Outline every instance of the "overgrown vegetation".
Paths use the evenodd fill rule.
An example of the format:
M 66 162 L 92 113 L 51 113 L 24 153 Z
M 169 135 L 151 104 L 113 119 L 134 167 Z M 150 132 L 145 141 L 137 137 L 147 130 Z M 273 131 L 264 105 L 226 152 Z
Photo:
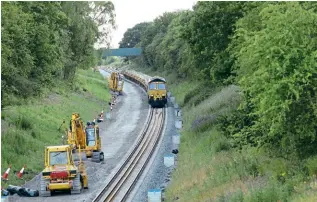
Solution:
M 12 163 L 12 170 L 9 175 L 9 180 L 8 184 L 19 185 L 24 184 L 24 180 L 20 180 L 13 175 L 13 171 L 19 171 L 25 163 L 27 167 L 25 171 L 29 174 L 24 174 L 24 179 L 28 180 L 43 169 L 44 162 L 43 155 L 45 146 L 63 144 L 62 138 L 63 130 L 58 130 L 64 120 L 70 120 L 72 112 L 78 112 L 84 121 L 93 120 L 100 112 L 103 108 L 107 110 L 107 104 L 110 98 L 110 94 L 104 78 L 97 72 L 90 70 L 81 70 L 76 75 L 78 82 L 77 91 L 66 91 L 64 92 L 60 89 L 66 89 L 66 87 L 53 88 L 49 96 L 41 100 L 34 100 L 27 105 L 15 106 L 2 110 L 2 116 L 1 121 L 7 123 L 8 127 L 2 130 L 1 139 L 1 170 L 5 171 L 8 165 Z M 2 180 L 2 187 L 6 186 Z
M 1 9 L 2 42 L 1 53 L 1 104 L 2 108 L 1 113 L 1 155 L 1 170 L 5 171 L 10 163 L 12 167 L 8 183 L 15 185 L 23 185 L 25 180 L 20 180 L 13 176 L 13 171 L 18 171 L 26 164 L 24 179 L 28 180 L 43 169 L 43 152 L 45 146 L 61 144 L 63 132 L 58 129 L 64 119 L 68 120 L 73 112 L 78 111 L 84 120 L 92 120 L 105 107 L 110 97 L 104 78 L 98 73 L 89 69 L 96 65 L 101 56 L 101 50 L 94 50 L 94 43 L 98 42 L 109 43 L 109 32 L 114 25 L 114 6 L 110 1 L 104 2 L 3 2 Z M 8 185 L 1 181 L 2 188 Z M 104 27 L 111 29 L 98 29 Z
M 111 64 L 112 65 L 116 63 L 121 63 L 121 61 L 119 57 L 114 56 L 111 56 L 107 57 L 101 61 L 100 65 L 107 65 Z
M 198 2 L 192 10 L 166 13 L 149 23 L 142 24 L 145 28 L 141 38 L 137 38 L 136 45 L 142 47 L 143 55 L 139 58 L 129 58 L 134 64 L 134 68 L 153 75 L 158 74 L 167 78 L 169 88 L 183 108 L 185 128 L 182 133 L 178 166 L 173 175 L 173 180 L 166 193 L 166 201 L 317 201 L 316 173 L 317 165 L 316 155 L 317 115 L 317 32 L 315 28 L 317 21 L 317 4 L 313 2 Z M 133 38 L 130 34 L 139 31 L 139 25 L 129 31 L 129 38 Z
M 97 64 L 100 52 L 95 51 L 93 46 L 95 42 L 109 42 L 109 31 L 112 29 L 103 29 L 99 32 L 98 28 L 108 28 L 114 26 L 114 7 L 112 2 L 107 1 L 105 2 L 3 2 L 1 9 L 1 23 L 2 21 L 1 40 L 2 44 L 1 51 L 1 95 L 2 93 L 1 106 L 4 107 L 11 105 L 21 104 L 21 100 L 36 96 L 46 95 L 47 89 L 61 84 L 72 85 L 74 80 L 75 75 L 77 68 L 86 69 Z

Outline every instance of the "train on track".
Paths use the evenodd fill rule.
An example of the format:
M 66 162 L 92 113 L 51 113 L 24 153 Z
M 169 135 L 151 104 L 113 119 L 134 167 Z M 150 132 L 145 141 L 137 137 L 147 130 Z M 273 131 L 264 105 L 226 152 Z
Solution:
M 146 75 L 137 75 L 136 73 L 132 73 L 127 71 L 122 71 L 122 74 L 128 79 L 138 84 L 147 92 L 148 98 L 148 103 L 154 108 L 162 108 L 166 106 L 167 104 L 167 86 L 166 81 L 164 78 L 156 76 L 152 77 L 150 77 Z
M 148 103 L 153 107 L 164 107 L 167 103 L 167 96 L 166 81 L 164 78 L 155 76 L 148 80 L 148 88 L 147 92 L 148 96 Z

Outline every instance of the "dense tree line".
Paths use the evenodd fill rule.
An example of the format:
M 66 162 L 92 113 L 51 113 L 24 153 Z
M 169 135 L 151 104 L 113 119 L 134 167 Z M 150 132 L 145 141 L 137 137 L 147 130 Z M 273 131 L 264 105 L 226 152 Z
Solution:
M 191 10 L 166 13 L 149 23 L 141 23 L 130 29 L 125 34 L 120 46 L 125 47 L 137 46 L 142 47 L 143 53 L 142 57 L 133 60 L 138 64 L 156 70 L 177 72 L 179 78 L 198 79 L 217 85 L 237 84 L 242 88 L 244 100 L 238 110 L 230 116 L 221 119 L 220 124 L 222 131 L 232 142 L 233 147 L 253 146 L 269 148 L 272 153 L 286 157 L 306 157 L 317 153 L 317 140 L 317 12 L 317 4 L 313 2 L 198 2 Z
M 75 74 L 77 68 L 88 68 L 96 62 L 93 44 L 98 41 L 103 42 L 108 41 L 110 28 L 114 26 L 114 5 L 110 2 L 3 2 L 1 9 L 2 33 L 1 62 L 2 70 L 1 74 L 2 78 L 1 82 L 2 106 L 6 106 L 12 104 L 13 98 L 26 98 L 33 96 L 41 95 L 44 88 L 48 88 L 60 81 L 69 83 L 73 82 Z

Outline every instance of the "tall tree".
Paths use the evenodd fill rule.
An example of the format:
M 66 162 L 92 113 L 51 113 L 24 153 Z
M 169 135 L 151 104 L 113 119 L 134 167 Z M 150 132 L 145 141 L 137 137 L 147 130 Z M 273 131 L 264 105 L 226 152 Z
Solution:
M 178 14 L 178 12 L 166 12 L 160 16 L 154 19 L 154 22 L 149 25 L 145 30 L 142 36 L 142 40 L 140 44 L 141 47 L 143 51 L 143 55 L 142 56 L 144 61 L 146 65 L 151 66 L 155 68 L 156 68 L 160 65 L 155 63 L 155 60 L 161 62 L 159 54 L 156 53 L 159 49 L 157 46 L 162 42 L 163 38 L 166 33 L 168 29 L 168 27 L 171 22 Z
M 141 41 L 141 37 L 143 33 L 144 33 L 146 29 L 150 24 L 151 23 L 145 22 L 141 23 L 140 23 L 131 28 L 130 28 L 124 33 L 124 37 L 122 39 L 119 43 L 119 48 L 132 48 L 138 46 Z M 125 57 L 125 61 L 126 61 L 137 58 L 135 56 L 131 56 L 129 57 Z
M 72 82 L 77 68 L 87 68 L 95 62 L 94 55 L 94 44 L 97 40 L 104 41 L 109 39 L 109 30 L 98 29 L 103 26 L 114 27 L 114 5 L 110 2 L 4 2 L 1 7 L 2 15 L 2 49 L 1 53 L 2 57 L 2 79 L 1 83 L 2 101 L 2 106 L 13 104 L 12 100 L 12 96 L 27 98 L 27 97 L 41 94 L 43 88 L 54 86 L 56 80 L 64 80 L 68 82 Z
M 176 17 L 172 21 L 169 25 L 168 30 L 162 42 L 160 49 L 160 53 L 164 62 L 162 69 L 169 70 L 173 70 L 177 69 L 178 74 L 186 73 L 190 73 L 189 72 L 193 75 L 192 61 L 191 63 L 192 58 L 190 52 L 188 43 L 182 38 L 182 34 L 184 30 L 187 22 L 189 21 L 192 15 L 192 11 L 180 11 Z
M 237 47 L 233 53 L 237 59 L 236 64 L 238 67 L 238 82 L 250 97 L 249 102 L 255 107 L 249 114 L 258 116 L 253 125 L 246 130 L 242 135 L 254 134 L 257 142 L 261 145 L 266 145 L 270 147 L 287 153 L 292 152 L 303 155 L 309 153 L 313 153 L 317 144 L 316 138 L 317 130 L 317 106 L 316 102 L 317 98 L 317 29 L 315 29 L 317 15 L 311 10 L 306 10 L 297 2 L 290 3 L 281 3 L 273 5 L 268 5 L 259 12 L 258 17 L 252 18 L 261 24 L 256 28 L 249 25 L 250 21 L 242 19 L 237 23 L 237 30 L 235 37 Z
M 137 44 L 141 42 L 141 38 L 142 34 L 150 23 L 146 22 L 144 22 L 142 23 L 136 24 L 134 27 L 130 28 L 124 33 L 124 37 L 122 39 L 119 43 L 119 48 L 132 48 L 136 46 Z
M 229 60 L 229 56 L 226 49 L 230 41 L 229 36 L 231 36 L 233 32 L 235 23 L 239 18 L 243 16 L 243 2 L 198 2 L 194 7 L 194 13 L 188 25 L 183 33 L 183 38 L 189 43 L 191 51 L 194 54 L 195 66 L 201 70 L 201 76 L 207 78 L 211 78 L 212 80 L 221 82 L 230 76 L 231 70 L 231 61 Z

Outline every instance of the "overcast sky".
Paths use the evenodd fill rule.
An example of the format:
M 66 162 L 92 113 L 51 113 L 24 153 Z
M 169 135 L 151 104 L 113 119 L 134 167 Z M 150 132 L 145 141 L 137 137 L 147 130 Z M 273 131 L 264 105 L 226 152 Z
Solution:
M 113 0 L 112 2 L 114 3 L 116 15 L 116 21 L 117 29 L 112 34 L 112 40 L 111 44 L 112 48 L 118 48 L 118 44 L 121 40 L 126 30 L 141 22 L 151 21 L 165 12 L 169 12 L 174 11 L 180 9 L 192 9 L 192 6 L 198 1 L 194 0 L 132 0 Z

